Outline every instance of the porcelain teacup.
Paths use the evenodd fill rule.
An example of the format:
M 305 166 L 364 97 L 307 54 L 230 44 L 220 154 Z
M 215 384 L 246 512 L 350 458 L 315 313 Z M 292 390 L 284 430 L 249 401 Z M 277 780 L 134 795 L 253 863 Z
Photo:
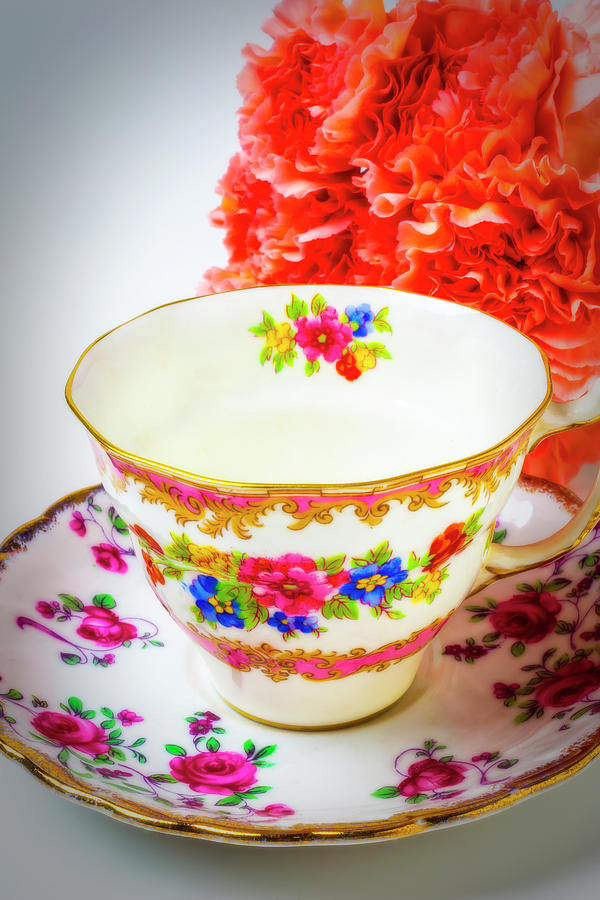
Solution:
M 571 404 L 554 404 L 548 362 L 533 341 L 492 317 L 452 303 L 384 288 L 330 285 L 264 286 L 166 304 L 119 326 L 93 343 L 80 358 L 67 383 L 67 400 L 90 434 L 105 487 L 130 529 L 138 557 L 160 602 L 199 646 L 217 690 L 235 709 L 259 720 L 288 727 L 322 728 L 357 722 L 394 704 L 410 687 L 424 649 L 470 591 L 487 580 L 556 555 L 577 541 L 598 511 L 600 481 L 569 527 L 539 544 L 516 548 L 491 543 L 495 522 L 518 477 L 527 452 L 545 435 L 590 420 L 600 412 L 597 391 Z

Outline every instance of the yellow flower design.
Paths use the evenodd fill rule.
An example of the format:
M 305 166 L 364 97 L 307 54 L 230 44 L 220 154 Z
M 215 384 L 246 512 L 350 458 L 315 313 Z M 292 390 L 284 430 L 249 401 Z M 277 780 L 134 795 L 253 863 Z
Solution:
M 375 367 L 376 363 L 376 356 L 374 352 L 365 347 L 359 347 L 354 352 L 357 367 L 360 371 L 365 372 Z
M 224 553 L 209 545 L 203 545 L 189 544 L 190 562 L 200 570 L 216 577 L 225 577 L 229 575 L 230 565 L 230 559 L 228 554 Z
M 443 578 L 443 572 L 439 570 L 433 570 L 424 574 L 423 579 L 416 586 L 413 591 L 411 598 L 412 603 L 419 603 L 425 601 L 431 602 L 441 589 L 440 585 Z
M 285 323 L 278 323 L 267 331 L 265 337 L 267 346 L 273 349 L 283 355 L 292 349 L 295 344 L 295 340 L 293 331 L 290 325 Z

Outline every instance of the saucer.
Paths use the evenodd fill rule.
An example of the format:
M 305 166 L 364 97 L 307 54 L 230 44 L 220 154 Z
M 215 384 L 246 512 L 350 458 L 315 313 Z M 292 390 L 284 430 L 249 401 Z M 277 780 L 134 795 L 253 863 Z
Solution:
M 67 797 L 128 822 L 155 830 L 232 842 L 289 844 L 354 842 L 403 836 L 476 818 L 507 807 L 577 772 L 598 754 L 600 731 L 600 525 L 595 526 L 572 551 L 548 564 L 500 580 L 468 598 L 430 646 L 413 687 L 390 711 L 359 726 L 321 733 L 280 730 L 244 718 L 225 704 L 212 688 L 193 644 L 168 616 L 149 589 L 133 555 L 127 527 L 100 486 L 70 495 L 10 536 L 0 548 L 0 750 Z M 565 524 L 580 503 L 570 492 L 542 480 L 523 477 L 498 522 L 495 540 L 523 543 L 542 538 Z

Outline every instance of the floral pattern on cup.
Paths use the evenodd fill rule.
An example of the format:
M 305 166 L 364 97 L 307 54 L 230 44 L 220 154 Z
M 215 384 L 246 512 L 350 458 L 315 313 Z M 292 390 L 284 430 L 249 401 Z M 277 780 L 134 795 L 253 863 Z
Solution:
M 454 755 L 445 753 L 447 746 L 430 739 L 425 741 L 422 746 L 403 750 L 394 760 L 394 770 L 397 777 L 394 783 L 377 789 L 371 795 L 381 799 L 402 798 L 405 803 L 416 804 L 426 801 L 443 801 L 459 796 L 471 787 L 497 785 L 507 781 L 510 777 L 500 774 L 518 763 L 517 759 L 502 758 L 498 751 L 491 752 L 485 751 L 473 756 L 468 760 L 457 759 Z
M 518 584 L 511 596 L 499 601 L 491 597 L 464 606 L 478 634 L 468 636 L 460 643 L 447 643 L 443 653 L 459 662 L 471 664 L 506 646 L 515 659 L 527 661 L 515 673 L 515 680 L 495 681 L 490 685 L 494 696 L 516 712 L 514 721 L 518 724 L 547 715 L 561 721 L 561 731 L 581 716 L 600 714 L 600 603 L 598 599 L 600 580 L 600 554 L 597 548 L 600 528 L 598 524 L 583 543 L 545 568 L 548 578 Z
M 20 629 L 32 628 L 65 645 L 69 648 L 60 652 L 62 662 L 71 665 L 91 663 L 103 669 L 116 663 L 115 651 L 138 644 L 143 648 L 152 647 L 163 647 L 163 642 L 157 639 L 158 627 L 150 621 L 142 618 L 123 618 L 116 612 L 117 602 L 111 594 L 95 594 L 87 604 L 73 594 L 61 593 L 56 600 L 38 600 L 34 609 L 47 623 L 20 614 L 15 620 Z
M 94 533 L 99 533 L 99 541 L 90 547 L 96 565 L 108 572 L 119 574 L 124 574 L 128 569 L 127 557 L 133 556 L 134 552 L 128 542 L 123 543 L 123 538 L 127 538 L 130 530 L 125 522 L 111 505 L 106 512 L 97 502 L 94 494 L 89 494 L 84 511 L 78 509 L 74 510 L 69 524 L 70 529 L 79 537 L 84 538 L 90 530 Z
M 385 540 L 360 558 L 342 554 L 314 559 L 298 554 L 288 553 L 276 558 L 258 557 L 239 552 L 226 553 L 213 547 L 194 544 L 187 535 L 171 533 L 172 543 L 164 548 L 139 525 L 132 528 L 139 542 L 148 575 L 152 582 L 164 584 L 167 578 L 180 580 L 195 602 L 191 608 L 196 621 L 214 629 L 218 626 L 249 631 L 263 623 L 279 632 L 286 641 L 309 633 L 317 637 L 326 629 L 326 622 L 332 618 L 355 620 L 362 614 L 399 619 L 406 616 L 400 605 L 407 602 L 432 604 L 441 591 L 441 582 L 449 576 L 449 560 L 467 546 L 480 529 L 481 508 L 464 522 L 453 523 L 434 539 L 428 551 L 421 558 L 411 551 L 405 563 Z M 191 581 L 184 580 L 185 574 L 193 576 Z
M 301 348 L 305 361 L 305 372 L 309 377 L 320 370 L 321 361 L 335 365 L 336 372 L 348 381 L 355 381 L 366 372 L 375 367 L 379 358 L 392 358 L 382 343 L 374 341 L 366 343 L 357 339 L 366 336 L 374 331 L 391 333 L 392 329 L 387 320 L 389 309 L 385 307 L 375 313 L 368 303 L 347 306 L 341 314 L 333 307 L 328 304 L 320 293 L 314 295 L 310 304 L 310 317 L 308 304 L 292 292 L 290 303 L 284 308 L 288 321 L 278 322 L 265 310 L 261 323 L 250 328 L 251 332 L 265 341 L 259 357 L 261 365 L 270 360 L 276 373 L 280 372 L 286 365 L 293 366 L 298 356 L 297 348 Z
M 272 789 L 261 783 L 261 770 L 275 765 L 271 759 L 277 748 L 274 744 L 258 747 L 250 740 L 246 740 L 241 749 L 227 750 L 220 748 L 226 729 L 220 726 L 220 717 L 211 711 L 199 711 L 185 719 L 190 743 L 189 750 L 179 744 L 164 744 L 159 759 L 152 759 L 144 736 L 137 736 L 137 726 L 145 721 L 143 716 L 127 708 L 115 713 L 110 707 L 86 708 L 80 698 L 72 696 L 56 710 L 49 709 L 46 701 L 33 696 L 27 704 L 21 691 L 12 688 L 0 695 L 0 720 L 18 736 L 27 731 L 29 738 L 44 746 L 44 753 L 54 752 L 56 761 L 75 778 L 94 779 L 115 790 L 145 797 L 165 807 L 211 810 L 221 817 L 258 816 L 266 819 L 281 818 L 295 814 L 293 810 L 284 803 L 254 804 L 261 795 Z M 160 763 L 161 771 L 152 771 L 155 762 Z M 132 731 L 131 739 L 124 729 Z

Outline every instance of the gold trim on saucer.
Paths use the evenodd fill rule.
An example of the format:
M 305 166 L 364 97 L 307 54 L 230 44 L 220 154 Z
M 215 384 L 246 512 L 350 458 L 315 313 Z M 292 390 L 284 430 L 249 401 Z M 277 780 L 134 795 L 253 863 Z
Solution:
M 537 423 L 550 403 L 552 396 L 552 385 L 551 372 L 547 356 L 532 339 L 486 312 L 477 309 L 478 315 L 484 315 L 518 334 L 533 346 L 544 364 L 546 375 L 546 395 L 535 410 L 510 434 L 501 441 L 489 448 L 452 462 L 386 478 L 354 483 L 299 484 L 234 482 L 187 471 L 151 460 L 120 448 L 99 432 L 88 420 L 74 401 L 72 391 L 75 377 L 83 361 L 94 346 L 114 332 L 136 320 L 160 310 L 183 303 L 214 299 L 227 294 L 238 293 L 239 289 L 219 293 L 187 298 L 162 304 L 129 319 L 95 339 L 82 353 L 70 374 L 65 387 L 65 395 L 68 405 L 87 430 L 107 452 L 125 462 L 164 474 L 184 482 L 223 494 L 249 494 L 270 495 L 279 493 L 308 494 L 325 493 L 335 495 L 354 493 L 359 494 L 375 493 L 422 482 L 489 461 L 513 444 L 517 438 Z M 378 285 L 359 285 L 362 289 L 392 291 L 396 290 Z M 423 302 L 453 302 L 423 295 Z M 301 285 L 290 284 L 277 286 L 297 290 Z M 332 285 L 319 285 L 319 289 L 325 289 Z
M 585 739 L 574 741 L 560 758 L 504 783 L 500 789 L 481 799 L 458 802 L 449 807 L 432 809 L 426 814 L 417 808 L 382 819 L 355 823 L 320 823 L 289 826 L 253 826 L 229 822 L 220 824 L 211 818 L 191 815 L 182 817 L 165 810 L 150 813 L 142 804 L 128 798 L 113 799 L 100 795 L 75 779 L 56 762 L 47 758 L 6 731 L 0 724 L 0 751 L 8 758 L 21 764 L 46 786 L 71 799 L 113 816 L 125 822 L 160 832 L 238 843 L 298 845 L 313 843 L 337 843 L 391 839 L 417 834 L 433 828 L 465 821 L 505 809 L 543 790 L 558 784 L 580 771 L 600 754 L 600 727 Z M 57 514 L 67 507 L 82 502 L 92 491 L 101 490 L 100 484 L 70 494 L 55 503 L 40 516 L 17 529 L 0 545 L 0 569 L 5 567 L 8 558 L 25 551 L 28 543 L 39 533 L 50 527 Z

